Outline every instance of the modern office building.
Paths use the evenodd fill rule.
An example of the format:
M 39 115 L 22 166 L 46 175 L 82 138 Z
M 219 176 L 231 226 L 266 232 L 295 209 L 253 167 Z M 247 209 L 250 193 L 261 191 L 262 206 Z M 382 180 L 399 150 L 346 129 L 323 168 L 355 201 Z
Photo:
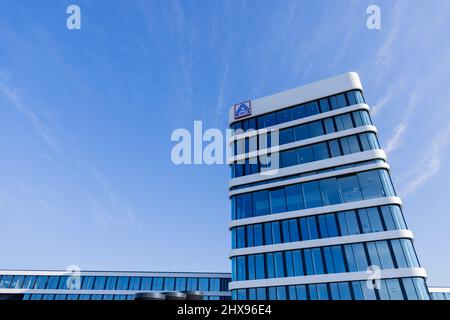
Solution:
M 358 74 L 351 72 L 265 97 L 237 104 L 229 112 L 230 129 L 238 130 L 231 140 L 233 152 L 231 164 L 232 176 L 229 186 L 231 203 L 231 223 L 232 249 L 230 255 L 232 266 L 232 280 L 230 287 L 233 299 L 308 299 L 360 299 L 364 300 L 385 299 L 430 299 L 426 283 L 426 271 L 420 266 L 413 244 L 413 233 L 407 228 L 402 211 L 402 202 L 395 192 L 386 155 L 380 147 L 377 137 L 377 130 L 371 120 L 370 109 L 364 98 L 363 89 Z
M 228 289 L 228 284 L 230 280 L 230 273 L 207 273 L 136 272 L 115 272 L 83 271 L 78 274 L 69 273 L 65 271 L 34 271 L 0 270 L 0 300 L 2 296 L 9 299 L 30 300 L 133 300 L 135 293 L 142 292 L 202 291 L 205 300 L 229 300 L 231 295 Z
M 229 117 L 230 127 L 237 131 L 230 141 L 233 150 L 230 185 L 232 249 L 230 253 L 232 273 L 111 272 L 85 271 L 75 274 L 62 271 L 36 271 L 0 270 L 0 298 L 27 300 L 133 300 L 136 293 L 154 292 L 202 291 L 205 300 L 249 299 L 254 300 L 349 300 L 450 300 L 450 287 L 427 287 L 425 270 L 420 266 L 413 244 L 413 233 L 407 228 L 402 209 L 402 201 L 396 194 L 390 175 L 390 169 L 377 138 L 377 130 L 372 123 L 369 106 L 365 102 L 362 85 L 356 72 L 342 75 L 262 98 L 237 104 L 231 109 Z

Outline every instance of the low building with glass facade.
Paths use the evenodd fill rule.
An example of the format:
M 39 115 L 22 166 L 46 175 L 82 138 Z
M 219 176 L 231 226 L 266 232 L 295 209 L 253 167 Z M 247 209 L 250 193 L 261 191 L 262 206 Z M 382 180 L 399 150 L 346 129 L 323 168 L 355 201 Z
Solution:
M 116 272 L 82 271 L 76 275 L 63 271 L 34 271 L 0 270 L 0 294 L 9 298 L 15 298 L 25 300 L 133 300 L 136 292 L 148 292 L 201 291 L 205 300 L 230 300 L 230 293 L 227 288 L 230 280 L 230 274 L 226 273 L 156 272 Z
M 432 300 L 450 300 L 450 287 L 428 287 L 429 289 L 430 295 Z
M 402 201 L 397 195 L 391 180 L 391 171 L 377 138 L 377 130 L 371 119 L 369 106 L 364 99 L 363 89 L 358 74 L 351 72 L 266 97 L 235 105 L 230 110 L 229 123 L 235 134 L 231 140 L 232 148 L 230 191 L 232 249 L 230 255 L 232 266 L 232 280 L 230 287 L 233 299 L 303 300 L 328 299 L 388 300 L 393 299 L 429 299 L 425 270 L 421 267 L 413 245 L 413 234 L 408 228 L 402 212 Z

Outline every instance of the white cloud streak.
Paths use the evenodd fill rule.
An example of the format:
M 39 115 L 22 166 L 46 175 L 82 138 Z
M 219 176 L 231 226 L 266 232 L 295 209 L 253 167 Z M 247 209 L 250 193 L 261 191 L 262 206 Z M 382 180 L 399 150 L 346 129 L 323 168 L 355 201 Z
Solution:
M 21 102 L 18 90 L 13 88 L 8 84 L 9 80 L 9 74 L 6 72 L 0 72 L 0 92 L 7 97 L 10 102 L 12 107 L 25 118 L 27 122 L 31 125 L 38 135 L 51 150 L 62 160 L 62 155 L 61 150 L 59 144 L 50 131 L 48 127 L 44 122 L 41 117 L 30 108 Z
M 450 138 L 450 125 L 447 125 L 435 135 L 431 142 L 430 147 L 426 150 L 425 155 L 409 174 L 412 178 L 407 181 L 399 193 L 405 197 L 413 193 L 427 181 L 434 177 L 441 169 L 443 157 Z

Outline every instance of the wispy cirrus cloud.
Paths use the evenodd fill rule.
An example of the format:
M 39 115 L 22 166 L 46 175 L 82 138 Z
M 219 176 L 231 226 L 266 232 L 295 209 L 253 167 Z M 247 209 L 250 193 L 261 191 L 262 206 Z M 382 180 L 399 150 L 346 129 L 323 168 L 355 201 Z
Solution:
M 410 119 L 413 114 L 416 107 L 419 99 L 419 95 L 415 93 L 411 94 L 409 103 L 404 112 L 401 121 L 394 127 L 393 134 L 388 138 L 385 149 L 384 149 L 387 154 L 390 154 L 396 150 L 402 145 L 404 137 L 406 134 L 410 124 Z
M 445 155 L 444 151 L 445 151 L 450 139 L 450 125 L 447 125 L 434 136 L 428 149 L 423 157 L 406 175 L 411 178 L 405 180 L 399 192 L 402 196 L 407 196 L 415 192 L 419 187 L 439 173 L 442 166 L 442 160 Z
M 10 77 L 9 72 L 3 70 L 0 74 L 0 92 L 9 100 L 10 104 L 17 112 L 23 116 L 26 121 L 30 124 L 37 134 L 50 149 L 62 160 L 63 157 L 60 145 L 49 127 L 45 122 L 41 116 L 40 116 L 34 111 L 30 107 L 23 103 L 20 95 L 20 91 L 9 84 Z

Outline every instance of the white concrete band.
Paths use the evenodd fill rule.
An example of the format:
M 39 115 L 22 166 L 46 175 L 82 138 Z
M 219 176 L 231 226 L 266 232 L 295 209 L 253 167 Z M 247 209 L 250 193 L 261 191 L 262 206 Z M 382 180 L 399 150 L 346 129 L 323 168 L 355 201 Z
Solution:
M 251 105 L 252 110 L 251 115 L 238 119 L 234 120 L 234 107 L 232 106 L 229 110 L 229 124 L 276 110 L 285 108 L 307 102 L 315 100 L 319 98 L 328 96 L 356 89 L 363 91 L 362 85 L 359 78 L 358 74 L 354 72 L 349 72 L 340 75 L 308 84 L 268 96 L 252 100 Z
M 349 281 L 355 281 L 368 280 L 371 273 L 362 271 L 364 272 L 351 272 L 328 274 L 305 276 L 294 277 L 276 278 L 256 280 L 236 281 L 230 282 L 229 287 L 230 290 L 265 287 L 310 284 L 325 283 Z M 411 277 L 420 277 L 424 278 L 428 277 L 424 268 L 401 268 L 399 269 L 384 269 L 380 270 L 380 279 L 400 278 Z
M 395 239 L 413 239 L 413 233 L 409 230 L 391 230 L 393 231 L 388 231 L 369 233 L 354 235 L 326 238 L 310 240 L 291 242 L 269 245 L 244 248 L 231 250 L 229 256 L 231 258 L 237 256 L 283 251 L 303 249 L 337 245 L 344 245 L 348 244 L 375 241 Z

